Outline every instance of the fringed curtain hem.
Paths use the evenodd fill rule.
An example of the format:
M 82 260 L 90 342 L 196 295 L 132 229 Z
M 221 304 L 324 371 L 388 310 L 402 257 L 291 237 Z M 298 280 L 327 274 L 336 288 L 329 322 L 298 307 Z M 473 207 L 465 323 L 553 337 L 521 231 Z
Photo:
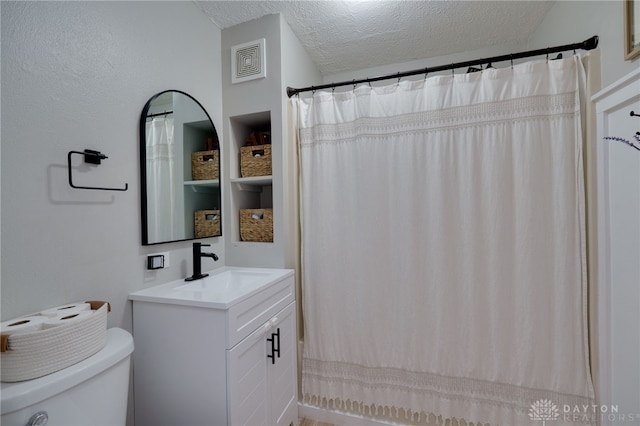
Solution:
M 595 419 L 576 419 L 573 415 L 565 417 L 579 407 L 593 407 L 596 399 L 582 396 L 468 378 L 443 376 L 435 374 L 392 368 L 371 368 L 349 363 L 303 359 L 304 388 L 308 393 L 304 394 L 304 403 L 328 409 L 368 417 L 418 425 L 475 425 L 496 424 L 497 419 L 457 419 L 447 412 L 437 412 L 428 401 L 435 400 L 439 406 L 491 407 L 492 413 L 499 413 L 501 419 L 510 418 L 514 422 L 505 424 L 535 424 L 531 409 L 540 401 L 547 401 L 556 409 L 558 416 L 555 420 L 554 425 L 562 424 L 563 419 L 574 425 L 595 424 Z M 349 399 L 346 395 L 354 395 L 354 387 L 360 392 L 368 393 L 371 399 L 366 402 Z M 394 405 L 389 402 L 413 400 L 417 406 Z
M 318 396 L 305 394 L 303 397 L 303 402 L 308 405 L 312 405 L 321 408 L 345 413 L 358 416 L 373 418 L 395 422 L 401 422 L 412 425 L 443 426 L 489 426 L 488 424 L 474 423 L 467 422 L 463 419 L 446 419 L 441 416 L 437 416 L 432 413 L 422 412 L 415 412 L 396 407 L 386 406 L 366 405 L 362 402 L 358 402 L 350 400 L 342 400 L 338 398 L 332 399 L 323 398 Z

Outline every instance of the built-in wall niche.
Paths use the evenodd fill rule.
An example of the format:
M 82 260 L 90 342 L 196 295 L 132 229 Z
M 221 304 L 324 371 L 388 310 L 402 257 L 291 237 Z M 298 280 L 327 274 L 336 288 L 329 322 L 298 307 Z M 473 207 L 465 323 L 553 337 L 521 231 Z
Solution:
M 182 134 L 184 138 L 182 145 L 183 149 L 182 163 L 184 192 L 182 190 L 184 210 L 184 233 L 189 238 L 200 238 L 221 235 L 220 225 L 220 218 L 221 204 L 219 178 L 219 142 L 216 134 L 212 133 L 210 123 L 205 120 L 200 121 L 189 121 L 182 123 Z M 194 169 L 194 159 L 193 154 L 200 154 L 196 158 L 212 166 L 205 169 L 210 176 L 204 177 L 198 176 Z M 204 173 L 201 168 L 200 175 Z
M 184 135 L 183 146 L 183 179 L 188 182 L 193 180 L 192 153 L 197 152 L 209 151 L 212 148 L 219 149 L 218 145 L 217 136 L 210 131 L 210 123 L 206 121 L 193 121 L 183 123 L 182 135 Z M 208 146 L 213 143 L 216 146 Z M 213 155 L 211 160 L 214 160 Z
M 271 130 L 271 116 L 270 111 L 260 112 L 230 117 L 231 141 L 231 158 L 237 160 L 232 162 L 230 171 L 232 178 L 238 178 L 242 177 L 240 166 L 241 152 L 241 148 L 245 147 L 247 139 L 253 133 L 266 133 L 270 134 Z M 263 176 L 271 176 L 271 173 L 267 174 L 263 174 Z M 255 179 L 251 180 L 247 180 L 248 182 L 255 181 Z
M 247 150 L 251 151 L 255 156 L 252 161 L 271 163 L 271 116 L 270 111 L 260 112 L 230 117 L 230 153 L 231 195 L 233 218 L 232 235 L 233 241 L 244 242 L 263 242 L 268 243 L 273 241 L 273 215 L 272 172 L 270 167 L 264 168 L 257 176 L 252 173 L 246 174 L 246 158 Z M 262 135 L 270 143 L 263 145 L 246 147 L 248 138 L 253 136 Z M 245 157 L 242 155 L 243 147 Z

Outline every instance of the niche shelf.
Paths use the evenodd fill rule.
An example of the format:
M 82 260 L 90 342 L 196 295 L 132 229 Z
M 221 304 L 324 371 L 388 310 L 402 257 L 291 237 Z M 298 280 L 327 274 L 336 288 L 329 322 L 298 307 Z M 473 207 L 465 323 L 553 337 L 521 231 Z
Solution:
M 273 175 L 244 177 L 241 176 L 241 148 L 245 146 L 245 142 L 252 132 L 271 132 L 271 111 L 262 112 L 252 113 L 229 117 L 230 131 L 230 172 L 232 211 L 232 238 L 234 242 L 244 244 L 271 244 L 271 242 L 249 241 L 242 241 L 240 226 L 240 211 L 247 209 L 273 209 Z M 273 222 L 269 225 L 273 228 Z
M 219 191 L 220 183 L 218 179 L 212 180 L 190 180 L 182 182 L 186 188 L 191 188 L 195 192 L 212 193 L 216 193 Z
M 272 185 L 272 176 L 259 176 L 255 177 L 233 178 L 230 180 L 239 191 L 258 192 L 262 191 L 262 186 Z
M 192 161 L 192 153 L 206 151 L 207 147 L 206 141 L 210 138 L 218 138 L 217 134 L 211 132 L 211 124 L 208 120 L 190 120 L 182 123 L 183 145 L 182 159 L 183 195 L 184 220 L 186 235 L 192 238 L 198 238 L 199 233 L 197 220 L 193 219 L 197 212 L 202 211 L 220 210 L 220 179 L 193 180 Z M 215 235 L 204 234 L 208 236 L 220 236 L 219 232 Z

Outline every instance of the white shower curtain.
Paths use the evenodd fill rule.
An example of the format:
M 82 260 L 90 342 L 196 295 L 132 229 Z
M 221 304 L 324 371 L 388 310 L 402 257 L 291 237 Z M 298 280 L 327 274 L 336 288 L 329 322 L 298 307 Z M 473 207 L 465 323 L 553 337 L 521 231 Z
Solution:
M 594 394 L 590 377 L 587 339 L 584 192 L 582 166 L 581 92 L 585 74 L 578 56 L 562 60 L 534 62 L 476 73 L 435 77 L 378 88 L 363 85 L 347 93 L 321 92 L 294 100 L 298 118 L 301 176 L 303 313 L 304 317 L 303 388 L 305 403 L 406 422 L 430 422 L 434 415 L 473 422 L 507 425 L 578 424 L 595 424 L 593 416 L 567 417 L 566 408 L 594 404 Z
M 178 218 L 175 188 L 174 120 L 166 117 L 155 117 L 146 123 L 146 136 L 147 204 L 148 208 L 147 213 L 149 238 L 151 242 L 179 240 L 180 236 L 178 225 Z

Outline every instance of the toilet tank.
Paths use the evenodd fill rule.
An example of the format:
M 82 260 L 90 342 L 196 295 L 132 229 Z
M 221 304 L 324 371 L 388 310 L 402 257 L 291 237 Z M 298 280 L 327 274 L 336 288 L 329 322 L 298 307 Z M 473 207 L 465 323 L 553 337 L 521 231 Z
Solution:
M 53 426 L 122 426 L 126 424 L 130 369 L 130 358 L 134 347 L 132 335 L 121 328 L 112 328 L 107 331 L 107 339 L 104 348 L 89 358 L 62 370 L 36 379 L 14 383 L 2 383 L 0 388 L 1 410 L 0 425 L 5 426 L 42 425 Z M 34 422 L 40 412 L 40 422 Z M 44 416 L 48 417 L 48 421 L 44 423 Z

